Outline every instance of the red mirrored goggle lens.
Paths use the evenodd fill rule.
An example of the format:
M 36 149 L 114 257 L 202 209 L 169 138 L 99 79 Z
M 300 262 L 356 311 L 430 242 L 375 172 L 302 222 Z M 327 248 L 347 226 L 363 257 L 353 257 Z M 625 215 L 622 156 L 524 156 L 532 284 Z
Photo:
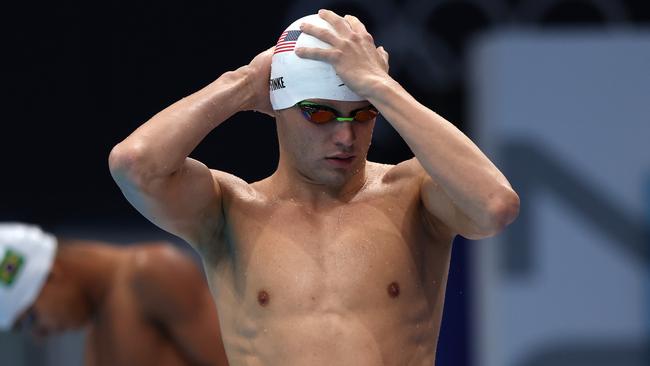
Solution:
M 316 110 L 312 111 L 314 112 L 307 112 L 308 117 L 309 115 L 309 120 L 315 123 L 325 123 L 334 120 L 337 116 L 331 111 L 320 109 Z
M 333 111 L 314 105 L 309 105 L 307 106 L 300 106 L 301 109 L 306 118 L 312 122 L 317 123 L 326 123 L 336 119 L 339 121 L 349 121 L 351 118 L 345 117 L 338 117 Z M 352 118 L 353 120 L 359 122 L 366 122 L 376 118 L 379 112 L 372 107 L 357 111 Z
M 378 116 L 378 111 L 374 109 L 370 108 L 369 109 L 361 110 L 356 112 L 354 116 L 354 120 L 360 122 L 365 122 L 369 121 L 373 119 Z

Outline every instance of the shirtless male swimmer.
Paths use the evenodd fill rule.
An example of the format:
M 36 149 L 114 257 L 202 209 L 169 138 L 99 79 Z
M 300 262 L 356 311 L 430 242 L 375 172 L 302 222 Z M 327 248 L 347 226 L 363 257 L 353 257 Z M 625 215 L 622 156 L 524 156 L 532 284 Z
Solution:
M 217 306 L 225 348 L 231 365 L 304 366 L 339 365 L 372 366 L 434 365 L 453 236 L 457 235 L 476 240 L 497 234 L 517 217 L 520 201 L 504 176 L 472 142 L 452 124 L 418 102 L 387 74 L 387 52 L 377 47 L 359 19 L 323 10 L 290 24 L 274 49 L 260 53 L 250 64 L 223 75 L 204 88 L 159 112 L 111 150 L 109 161 L 112 174 L 128 200 L 153 223 L 191 243 L 202 254 L 210 287 Z M 238 111 L 257 110 L 275 116 L 280 153 L 277 169 L 269 178 L 250 184 L 223 171 L 212 170 L 188 156 L 208 133 Z M 408 144 L 416 157 L 393 166 L 366 161 L 377 110 Z
M 30 331 L 38 338 L 69 329 L 86 328 L 84 363 L 90 366 L 222 366 L 228 365 L 219 329 L 217 312 L 202 274 L 193 261 L 167 243 L 149 243 L 120 247 L 101 242 L 57 238 L 35 226 L 18 223 L 0 223 L 0 331 L 12 329 Z

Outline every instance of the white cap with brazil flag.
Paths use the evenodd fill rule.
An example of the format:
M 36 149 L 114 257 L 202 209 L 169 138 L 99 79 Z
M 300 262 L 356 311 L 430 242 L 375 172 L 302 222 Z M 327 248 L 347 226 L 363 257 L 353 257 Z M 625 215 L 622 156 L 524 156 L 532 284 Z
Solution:
M 56 252 L 57 242 L 55 237 L 42 231 L 39 227 L 17 223 L 0 223 L 0 330 L 8 330 L 22 313 L 31 306 L 38 296 L 50 271 Z

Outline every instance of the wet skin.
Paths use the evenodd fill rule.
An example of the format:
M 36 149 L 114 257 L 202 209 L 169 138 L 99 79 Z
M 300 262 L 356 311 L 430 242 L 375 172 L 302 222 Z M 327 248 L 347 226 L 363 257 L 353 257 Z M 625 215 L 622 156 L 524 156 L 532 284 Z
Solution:
M 219 311 L 224 341 L 231 365 L 333 365 L 337 364 L 372 365 L 431 365 L 434 361 L 453 235 L 443 229 L 424 209 L 420 199 L 419 182 L 411 173 L 412 161 L 395 166 L 370 163 L 366 165 L 368 179 L 360 191 L 347 199 L 321 206 L 304 203 L 277 194 L 270 179 L 250 185 L 234 177 L 220 180 L 226 223 L 222 235 L 202 248 L 206 271 Z

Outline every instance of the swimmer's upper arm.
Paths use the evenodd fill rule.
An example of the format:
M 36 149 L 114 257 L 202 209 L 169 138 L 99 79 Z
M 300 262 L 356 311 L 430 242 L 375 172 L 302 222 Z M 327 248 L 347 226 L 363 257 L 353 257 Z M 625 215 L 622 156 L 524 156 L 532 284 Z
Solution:
M 403 163 L 405 169 L 409 171 L 415 179 L 419 180 L 419 188 L 420 199 L 428 216 L 427 221 L 430 225 L 434 225 L 438 231 L 445 231 L 451 235 L 460 235 L 469 239 L 479 239 L 484 237 L 479 226 L 474 222 L 458 208 L 438 183 L 434 181 L 424 169 L 415 157 Z
M 141 172 L 131 172 L 129 158 L 121 157 L 113 150 L 109 159 L 111 173 L 128 201 L 149 220 L 161 228 L 178 236 L 195 246 L 201 243 L 209 242 L 211 238 L 219 233 L 223 225 L 222 193 L 219 179 L 228 173 L 210 170 L 205 164 L 191 158 L 186 158 L 181 168 L 169 176 L 159 177 L 148 177 Z
M 144 316 L 157 327 L 161 327 L 170 340 L 192 364 L 203 365 L 228 365 L 221 336 L 217 310 L 203 275 L 193 261 L 170 246 L 154 246 L 137 254 L 131 283 L 133 292 Z

